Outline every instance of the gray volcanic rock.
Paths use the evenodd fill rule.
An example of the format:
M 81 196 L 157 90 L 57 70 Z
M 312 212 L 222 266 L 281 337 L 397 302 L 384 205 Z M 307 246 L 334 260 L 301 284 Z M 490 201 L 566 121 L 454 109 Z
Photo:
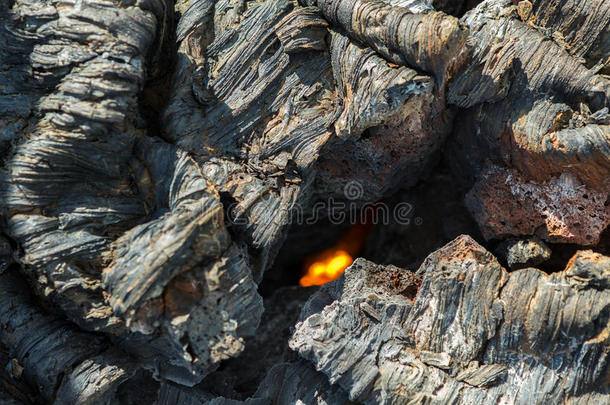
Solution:
M 337 280 L 322 287 L 310 300 L 304 309 L 289 346 L 327 375 L 331 384 L 342 387 L 353 401 L 364 403 L 408 403 L 412 402 L 453 403 L 569 403 L 601 403 L 608 398 L 608 337 L 610 291 L 599 284 L 608 275 L 586 270 L 592 268 L 574 263 L 592 260 L 583 256 L 562 272 L 549 275 L 532 268 L 507 273 L 492 255 L 467 236 L 462 236 L 430 255 L 416 273 L 390 266 L 384 267 L 359 259 Z M 606 257 L 597 257 L 592 261 L 605 263 Z
M 221 361 L 243 350 L 242 336 L 254 333 L 262 312 L 262 302 L 257 293 L 245 247 L 231 240 L 224 222 L 224 211 L 218 194 L 195 161 L 182 150 L 147 135 L 137 99 L 167 37 L 166 25 L 172 11 L 169 3 L 160 0 L 124 1 L 55 2 L 22 1 L 0 9 L 4 21 L 0 36 L 19 56 L 2 51 L 0 57 L 10 62 L 9 83 L 16 82 L 15 74 L 28 78 L 2 91 L 23 93 L 32 103 L 16 116 L 24 119 L 2 123 L 11 145 L 1 177 L 0 202 L 6 220 L 8 233 L 23 251 L 19 258 L 37 293 L 46 298 L 82 329 L 104 333 L 139 359 L 139 365 L 155 371 L 158 376 L 193 385 Z M 12 113 L 5 103 L 0 103 L 0 120 Z
M 529 267 L 509 274 L 488 251 L 464 235 L 429 256 L 416 272 L 357 260 L 340 280 L 322 287 L 305 304 L 287 353 L 285 343 L 306 291 L 275 295 L 257 335 L 264 306 L 257 287 L 283 243 L 293 216 L 314 210 L 314 204 L 331 198 L 361 206 L 416 183 L 429 170 L 453 124 L 453 135 L 444 151 L 456 177 L 470 188 L 465 203 L 487 239 L 537 236 L 546 241 L 596 245 L 610 222 L 610 3 L 606 0 L 485 0 L 459 20 L 420 0 L 178 0 L 22 0 L 0 2 L 0 208 L 5 238 L 0 238 L 0 344 L 7 351 L 9 371 L 38 392 L 26 398 L 0 372 L 0 399 L 12 402 L 39 397 L 53 403 L 232 403 L 259 388 L 246 403 L 556 403 L 608 403 L 609 307 L 608 256 L 580 250 L 560 273 L 546 274 Z M 510 267 L 530 266 L 548 253 L 538 242 L 539 251 L 507 248 Z M 440 237 L 421 236 L 425 251 L 453 236 L 460 220 L 426 226 Z M 435 2 L 455 14 L 477 1 Z M 385 259 L 405 245 L 389 243 L 375 252 Z M 466 217 L 462 205 L 449 205 L 447 212 Z M 408 252 L 404 260 L 420 261 L 422 252 Z M 219 380 L 225 394 L 212 389 Z
M 7 347 L 9 357 L 14 360 L 11 364 L 15 373 L 38 391 L 44 400 L 59 404 L 102 404 L 114 401 L 119 388 L 133 377 L 138 366 L 119 350 L 110 346 L 110 341 L 98 335 L 81 331 L 72 324 L 55 315 L 47 313 L 29 296 L 28 287 L 13 270 L 8 270 L 0 274 L 0 306 L 5 309 L 0 313 L 0 342 Z
M 164 115 L 163 135 L 198 157 L 207 176 L 229 203 L 237 232 L 248 245 L 258 276 L 269 265 L 285 235 L 287 224 L 294 211 L 311 209 L 313 193 L 315 198 L 342 197 L 346 183 L 358 180 L 362 189 L 355 198 L 361 202 L 374 201 L 403 181 L 415 182 L 449 131 L 453 113 L 445 108 L 442 81 L 436 83 L 433 77 L 403 66 L 389 63 L 372 50 L 357 43 L 352 35 L 331 27 L 315 7 L 300 7 L 288 1 L 270 0 L 263 2 L 242 2 L 239 7 L 227 7 L 228 2 L 195 1 L 184 11 L 178 27 L 179 57 L 169 102 Z M 433 11 L 427 3 L 415 1 L 401 11 L 406 15 Z M 437 51 L 429 50 L 430 65 L 442 64 Z
M 540 0 L 532 1 L 486 0 L 465 15 L 462 20 L 470 29 L 474 53 L 472 63 L 457 75 L 449 87 L 448 103 L 462 107 L 455 124 L 454 133 L 447 147 L 446 157 L 461 180 L 470 187 L 474 182 L 473 199 L 483 201 L 481 206 L 472 207 L 476 216 L 481 210 L 486 212 L 476 218 L 484 233 L 496 237 L 537 235 L 547 240 L 565 243 L 594 244 L 608 223 L 586 214 L 581 216 L 597 222 L 585 241 L 590 224 L 571 219 L 566 224 L 567 232 L 548 230 L 549 238 L 536 231 L 536 226 L 524 231 L 521 221 L 534 211 L 534 216 L 549 215 L 547 211 L 570 211 L 570 205 L 589 205 L 585 197 L 556 206 L 549 202 L 564 199 L 564 191 L 546 184 L 564 176 L 572 178 L 586 190 L 582 195 L 599 194 L 604 201 L 610 193 L 610 151 L 608 147 L 610 130 L 610 80 L 603 72 L 607 71 L 610 30 L 610 3 L 604 0 L 547 2 Z M 496 186 L 489 178 L 492 171 L 500 171 L 503 178 L 511 177 L 515 187 L 527 188 L 530 181 L 540 185 L 546 194 L 529 213 L 505 217 L 506 211 L 522 211 L 519 205 L 525 197 L 499 193 L 486 202 L 485 193 Z M 494 215 L 492 205 L 505 205 L 501 215 L 507 226 L 502 233 L 487 222 Z
M 265 310 L 255 334 L 245 340 L 245 349 L 238 357 L 224 361 L 222 369 L 208 376 L 198 387 L 225 396 L 235 395 L 240 396 L 251 396 L 259 387 L 263 379 L 273 367 L 281 363 L 288 363 L 298 359 L 295 353 L 288 348 L 288 341 L 303 306 L 309 297 L 316 291 L 316 287 L 285 286 L 287 287 L 278 288 L 272 296 L 264 300 Z
M 315 370 L 312 365 L 302 361 L 291 363 L 282 363 L 275 366 L 271 369 L 255 393 L 254 398 L 260 398 L 268 400 L 271 405 L 289 404 L 296 403 L 323 405 L 349 405 L 350 401 L 348 400 L 346 392 L 336 385 L 330 385 L 325 375 Z

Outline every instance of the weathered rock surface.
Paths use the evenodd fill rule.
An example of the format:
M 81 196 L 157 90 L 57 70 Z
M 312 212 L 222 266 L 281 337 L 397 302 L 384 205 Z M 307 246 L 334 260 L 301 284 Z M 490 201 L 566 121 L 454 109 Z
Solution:
M 348 201 L 357 203 L 377 201 L 390 191 L 401 186 L 406 187 L 414 185 L 427 170 L 433 155 L 439 148 L 451 128 L 453 112 L 445 107 L 443 90 L 432 78 L 405 67 L 390 67 L 388 62 L 369 49 L 356 44 L 344 36 L 333 32 L 331 36 L 330 49 L 334 77 L 337 84 L 343 110 L 334 125 L 335 132 L 338 138 L 321 151 L 314 188 L 317 200 L 326 200 L 331 197 L 339 201 Z
M 336 385 L 330 385 L 325 375 L 317 371 L 309 364 L 303 361 L 298 362 L 278 364 L 270 370 L 253 397 L 256 398 L 267 400 L 269 404 L 274 405 L 299 403 L 321 405 L 349 405 L 350 401 L 348 400 L 346 392 Z
M 30 98 L 39 97 L 27 118 L 28 125 L 8 126 L 14 145 L 7 157 L 2 179 L 0 202 L 6 217 L 8 232 L 24 251 L 21 260 L 38 293 L 60 308 L 68 318 L 85 330 L 104 332 L 139 359 L 140 365 L 155 371 L 159 376 L 190 384 L 198 381 L 221 361 L 243 350 L 242 336 L 255 332 L 262 309 L 262 300 L 258 297 L 245 247 L 232 241 L 224 224 L 224 211 L 218 194 L 192 158 L 174 146 L 146 136 L 146 128 L 138 111 L 138 96 L 167 34 L 165 24 L 172 10 L 168 2 L 149 0 L 127 4 L 120 2 L 19 2 L 1 10 L 7 21 L 1 32 L 6 43 L 19 45 L 20 59 L 4 53 L 0 56 L 20 65 L 16 71 L 28 76 L 34 84 L 22 83 L 18 89 Z
M 0 314 L 0 341 L 7 347 L 14 369 L 30 386 L 35 387 L 45 400 L 58 404 L 98 404 L 107 403 L 115 398 L 119 387 L 133 376 L 138 367 L 127 356 L 111 346 L 108 340 L 96 334 L 80 331 L 72 324 L 54 315 L 46 313 L 29 297 L 28 287 L 12 269 L 0 274 L 0 306 L 4 309 Z
M 175 145 L 149 137 L 138 100 L 148 76 L 162 71 L 159 54 L 167 49 L 171 4 L 161 0 L 123 2 L 18 2 L 0 9 L 7 22 L 2 28 L 3 83 L 0 110 L 6 159 L 0 192 L 9 235 L 20 245 L 22 263 L 36 290 L 83 330 L 103 332 L 160 377 L 190 385 L 199 381 L 222 361 L 243 351 L 242 337 L 254 333 L 263 308 L 255 286 L 283 240 L 288 217 L 296 203 L 307 205 L 321 151 L 339 140 L 352 143 L 346 154 L 376 155 L 375 145 L 385 145 L 386 153 L 373 164 L 364 199 L 373 201 L 404 177 L 415 179 L 449 130 L 450 115 L 444 109 L 443 82 L 464 38 L 456 20 L 415 2 L 402 11 L 413 26 L 426 21 L 421 31 L 401 42 L 403 47 L 431 30 L 435 22 L 447 21 L 449 58 L 435 49 L 446 41 L 441 35 L 422 52 L 403 49 L 404 57 L 413 61 L 420 57 L 422 69 L 442 76 L 439 80 L 406 67 L 388 64 L 379 56 L 338 31 L 329 33 L 328 24 L 315 9 L 280 0 L 244 3 L 234 8 L 227 2 L 196 1 L 177 6 L 183 12 L 177 28 L 178 59 L 160 134 Z M 354 141 L 368 130 L 371 143 L 357 151 Z M 344 181 L 322 187 L 343 191 Z M 407 147 L 411 153 L 394 155 L 390 151 Z M 355 165 L 344 176 L 360 177 Z M 18 103 L 6 102 L 18 95 Z M 393 131 L 400 133 L 398 146 Z
M 23 368 L 16 358 L 10 358 L 6 349 L 2 347 L 0 350 L 0 403 L 5 404 L 12 405 L 34 403 L 38 403 L 42 402 L 35 390 L 30 387 L 24 380 L 23 375 Z
M 452 113 L 445 108 L 442 87 L 429 76 L 403 66 L 390 64 L 370 49 L 354 42 L 353 36 L 328 28 L 328 24 L 314 7 L 298 7 L 287 1 L 248 2 L 228 12 L 223 1 L 218 3 L 199 1 L 191 4 L 182 17 L 178 28 L 179 60 L 172 89 L 172 97 L 165 114 L 165 136 L 196 155 L 214 184 L 233 204 L 234 211 L 253 256 L 263 268 L 273 258 L 293 209 L 307 210 L 313 193 L 319 198 L 343 196 L 344 186 L 351 180 L 360 179 L 362 190 L 357 197 L 360 201 L 373 201 L 405 179 L 414 183 L 449 131 Z M 423 2 L 411 2 L 414 12 L 431 11 L 430 6 Z M 440 64 L 438 55 L 431 55 L 429 66 Z M 412 16 L 411 11 L 405 8 L 402 13 Z
M 473 62 L 458 75 L 450 86 L 448 101 L 461 107 L 446 154 L 454 169 L 466 183 L 483 182 L 473 189 L 472 194 L 480 194 L 491 185 L 485 178 L 491 164 L 517 170 L 522 184 L 514 187 L 527 188 L 530 181 L 543 184 L 566 174 L 606 197 L 609 193 L 610 151 L 610 122 L 609 109 L 610 81 L 602 72 L 607 70 L 610 29 L 610 4 L 603 0 L 583 2 L 571 1 L 534 1 L 486 0 L 462 18 L 470 29 L 474 51 Z M 563 236 L 550 229 L 554 241 L 593 244 L 600 227 L 599 220 L 589 235 Z M 505 205 L 504 210 L 520 211 L 521 198 L 503 199 L 508 197 L 505 192 L 493 205 Z M 509 220 L 507 232 L 512 235 L 523 235 L 521 215 Z M 549 210 L 564 210 L 568 208 L 545 206 L 536 208 L 536 218 Z M 484 215 L 477 218 L 484 232 L 489 234 L 489 224 L 483 222 Z M 491 212 L 492 207 L 476 207 Z M 526 235 L 536 235 L 532 227 Z M 580 198 L 578 205 L 589 203 Z M 484 200 L 485 196 L 480 195 L 474 199 Z M 588 225 L 581 223 L 584 232 Z M 580 233 L 571 229 L 568 234 Z
M 252 396 L 259 387 L 264 377 L 273 382 L 273 377 L 266 376 L 275 365 L 297 361 L 297 355 L 288 348 L 288 341 L 304 304 L 311 295 L 316 291 L 315 287 L 304 288 L 297 286 L 290 286 L 277 289 L 275 293 L 264 301 L 265 311 L 262 316 L 260 325 L 255 334 L 245 340 L 245 349 L 237 358 L 231 359 L 223 363 L 222 369 L 208 376 L 198 387 L 214 394 L 225 396 L 235 396 L 241 398 Z
M 546 244 L 536 237 L 525 239 L 508 239 L 502 242 L 495 250 L 497 256 L 504 259 L 510 269 L 513 270 L 536 266 L 543 263 L 551 257 L 551 250 Z
M 571 175 L 565 174 L 559 177 L 554 177 L 544 182 L 529 180 L 517 171 L 503 168 L 491 167 L 466 195 L 466 204 L 486 238 L 503 239 L 512 235 L 519 236 L 535 235 L 549 242 L 575 243 L 581 245 L 593 245 L 599 242 L 600 236 L 610 223 L 610 215 L 609 194 L 588 187 L 580 182 Z
M 436 12 L 427 1 L 413 1 L 341 0 L 320 1 L 306 0 L 307 4 L 316 5 L 330 24 L 346 32 L 351 38 L 367 45 L 388 60 L 399 65 L 409 66 L 433 74 L 441 84 L 447 78 L 450 71 L 459 68 L 465 60 L 465 45 L 469 31 L 454 17 L 441 12 Z
M 585 252 L 579 254 L 564 271 L 548 275 L 533 268 L 507 273 L 492 255 L 466 235 L 462 236 L 430 255 L 416 273 L 391 266 L 384 267 L 359 259 L 339 279 L 320 288 L 305 307 L 290 343 L 291 347 L 326 375 L 332 384 L 342 387 L 353 401 L 364 403 L 452 402 L 457 403 L 603 403 L 608 397 L 608 354 L 610 347 L 608 340 L 610 291 L 604 287 L 608 274 L 599 270 L 609 259 Z
M 589 250 L 587 251 L 580 251 L 575 254 L 567 265 L 565 270 L 566 276 L 572 285 L 584 288 L 588 286 L 602 290 L 610 288 L 610 258 L 595 252 Z
M 459 20 L 420 0 L 179 0 L 175 5 L 166 0 L 24 0 L 0 2 L 0 203 L 4 227 L 11 240 L 0 240 L 0 343 L 7 349 L 11 371 L 26 380 L 24 388 L 8 389 L 0 372 L 0 398 L 17 403 L 41 398 L 58 403 L 235 403 L 263 380 L 247 403 L 377 403 L 432 402 L 481 403 L 608 402 L 609 258 L 593 251 L 579 251 L 563 271 L 548 275 L 530 267 L 508 274 L 491 254 L 465 236 L 429 256 L 417 272 L 357 261 L 342 279 L 322 288 L 308 301 L 290 344 L 302 359 L 298 361 L 284 352 L 286 330 L 303 298 L 269 312 L 259 336 L 255 335 L 263 309 L 257 286 L 283 242 L 294 212 L 313 210 L 313 203 L 331 197 L 361 204 L 375 201 L 400 187 L 411 187 L 426 173 L 453 124 L 454 132 L 445 154 L 454 171 L 471 189 L 465 201 L 487 239 L 537 236 L 546 241 L 595 246 L 609 223 L 610 157 L 610 4 L 605 0 L 486 0 Z M 533 265 L 545 251 L 536 256 L 508 253 L 510 267 Z M 221 363 L 245 351 L 241 362 L 266 357 L 248 370 L 233 361 L 213 375 Z M 434 2 L 455 15 L 477 1 Z M 454 230 L 433 226 L 443 242 Z M 224 393 L 211 385 L 228 375 L 223 383 Z M 420 252 L 404 256 L 418 262 Z M 38 392 L 28 398 L 27 384 Z M 181 16 L 174 28 L 174 11 Z

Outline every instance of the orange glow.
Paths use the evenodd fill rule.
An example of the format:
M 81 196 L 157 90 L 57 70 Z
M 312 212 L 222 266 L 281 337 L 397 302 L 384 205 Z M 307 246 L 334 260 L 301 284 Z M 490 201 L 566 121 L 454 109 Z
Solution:
M 334 246 L 307 258 L 304 262 L 304 275 L 300 280 L 299 284 L 303 287 L 317 285 L 321 285 L 338 278 L 353 261 L 363 248 L 366 237 L 370 229 L 370 225 L 366 224 L 356 224 L 349 229 L 339 240 Z

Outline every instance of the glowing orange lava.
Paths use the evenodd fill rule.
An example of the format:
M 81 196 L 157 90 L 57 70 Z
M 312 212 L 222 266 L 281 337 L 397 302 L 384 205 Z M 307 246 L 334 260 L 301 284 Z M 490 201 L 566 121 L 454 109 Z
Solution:
M 356 224 L 351 227 L 339 240 L 335 245 L 317 254 L 308 257 L 304 262 L 304 275 L 299 282 L 301 286 L 305 286 L 321 285 L 338 278 L 353 261 L 363 248 L 366 237 L 370 229 L 370 225 L 366 224 Z

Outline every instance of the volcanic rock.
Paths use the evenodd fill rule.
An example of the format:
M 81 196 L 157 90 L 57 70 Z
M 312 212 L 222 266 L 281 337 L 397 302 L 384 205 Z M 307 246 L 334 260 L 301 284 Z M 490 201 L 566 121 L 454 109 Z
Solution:
M 550 401 L 556 403 L 571 401 L 597 403 L 608 396 L 608 337 L 610 290 L 599 286 L 606 276 L 581 263 L 592 259 L 582 254 L 564 271 L 548 275 L 533 268 L 507 273 L 490 253 L 467 236 L 462 236 L 429 256 L 417 272 L 381 266 L 359 259 L 337 280 L 321 287 L 305 306 L 290 343 L 291 347 L 328 377 L 330 383 L 342 387 L 349 395 L 350 400 L 362 403 L 446 402 L 487 404 Z M 604 263 L 608 257 L 596 257 L 594 263 Z

